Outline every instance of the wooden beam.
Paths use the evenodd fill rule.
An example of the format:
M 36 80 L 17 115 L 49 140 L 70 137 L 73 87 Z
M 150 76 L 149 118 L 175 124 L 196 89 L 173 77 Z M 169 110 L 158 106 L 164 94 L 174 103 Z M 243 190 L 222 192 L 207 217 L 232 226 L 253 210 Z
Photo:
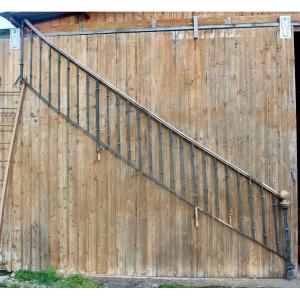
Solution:
M 3 220 L 5 201 L 7 190 L 8 181 L 10 173 L 11 167 L 12 154 L 13 152 L 16 136 L 17 131 L 20 118 L 22 111 L 23 104 L 25 95 L 25 90 L 26 86 L 25 82 L 22 82 L 19 105 L 16 114 L 10 143 L 8 155 L 6 168 L 5 169 L 3 185 L 1 193 L 0 204 L 0 239 L 1 241 Z
M 153 27 L 153 20 L 125 21 L 127 22 L 105 22 L 89 23 L 84 20 L 80 20 L 79 24 L 68 24 L 52 26 L 49 26 L 49 30 L 43 30 L 43 32 L 72 32 L 97 30 L 114 29 L 119 29 L 144 28 Z M 278 22 L 280 13 L 269 15 L 245 16 L 232 16 L 232 24 L 250 24 Z M 193 26 L 193 18 L 182 18 L 180 19 L 168 19 L 156 20 L 156 27 L 186 26 Z M 218 25 L 227 24 L 227 17 L 203 17 L 199 16 L 199 25 Z M 300 22 L 300 13 L 289 13 L 292 17 L 292 22 Z M 35 26 L 38 28 L 40 27 L 37 25 Z

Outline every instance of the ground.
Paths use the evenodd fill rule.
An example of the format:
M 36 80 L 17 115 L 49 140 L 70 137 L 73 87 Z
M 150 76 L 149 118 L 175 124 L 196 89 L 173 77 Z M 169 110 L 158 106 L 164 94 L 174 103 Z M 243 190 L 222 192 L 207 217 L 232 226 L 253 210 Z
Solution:
M 234 288 L 238 287 L 257 288 L 300 288 L 300 272 L 294 280 L 289 281 L 285 279 L 269 279 L 225 278 L 164 278 L 158 277 L 154 278 L 144 277 L 98 277 L 92 276 L 86 277 L 77 274 L 65 276 L 60 275 L 54 270 L 50 270 L 46 272 L 34 272 L 21 270 L 15 273 L 9 274 L 0 273 L 0 287 L 52 287 L 65 288 L 69 287 L 73 288 L 77 287 L 92 288 L 149 288 L 187 288 L 191 287 L 208 288 Z

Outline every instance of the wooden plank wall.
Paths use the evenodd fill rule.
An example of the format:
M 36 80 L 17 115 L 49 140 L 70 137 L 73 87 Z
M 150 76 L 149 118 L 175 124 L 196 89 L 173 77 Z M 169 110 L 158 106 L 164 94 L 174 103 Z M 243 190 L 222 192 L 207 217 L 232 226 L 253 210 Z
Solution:
M 293 39 L 280 39 L 278 28 L 258 28 L 251 29 L 209 30 L 200 32 L 199 39 L 194 40 L 191 32 L 173 32 L 118 34 L 69 37 L 56 37 L 52 40 L 64 49 L 68 49 L 75 57 L 138 101 L 166 120 L 204 145 L 272 187 L 279 191 L 286 189 L 291 195 L 293 255 L 296 260 L 297 218 L 297 209 L 296 114 Z
M 93 36 L 53 37 L 53 41 L 74 56 L 146 106 L 206 146 L 278 190 L 287 189 L 292 193 L 292 227 L 293 249 L 296 249 L 297 212 L 296 191 L 296 143 L 293 44 L 293 40 L 279 40 L 277 28 L 259 28 L 261 29 L 200 31 L 199 39 L 194 40 L 191 32 L 146 33 Z M 192 222 L 192 211 L 187 218 L 184 203 L 173 204 L 174 198 L 142 177 L 132 175 L 133 171 L 109 154 L 103 154 L 106 166 L 100 174 L 93 164 L 95 144 L 89 146 L 86 140 L 79 139 L 80 132 L 70 131 L 65 123 L 49 117 L 49 111 L 43 106 L 35 105 L 29 108 L 36 120 L 23 121 L 35 137 L 24 135 L 30 144 L 26 150 L 31 159 L 26 161 L 23 172 L 32 167 L 31 182 L 39 181 L 37 185 L 21 184 L 30 196 L 24 201 L 33 201 L 37 207 L 32 207 L 30 225 L 32 245 L 24 245 L 35 259 L 30 267 L 35 268 L 46 263 L 47 259 L 39 261 L 41 240 L 56 254 L 53 264 L 63 270 L 92 270 L 93 259 L 109 249 L 118 249 L 125 242 L 130 259 L 124 261 L 124 252 L 117 252 L 118 256 L 107 254 L 108 260 L 96 263 L 109 274 L 121 272 L 116 266 L 116 261 L 128 267 L 128 274 L 150 274 L 154 264 L 158 266 L 154 273 L 185 276 L 187 258 L 197 259 L 189 254 L 190 249 L 186 242 L 199 234 L 186 226 Z M 244 269 L 233 263 L 239 253 L 238 247 L 227 249 L 227 238 L 222 240 L 222 232 L 218 244 L 212 244 L 212 249 L 221 248 L 218 252 L 220 263 L 216 268 L 221 270 L 224 249 L 232 259 L 224 276 L 246 276 L 251 273 L 260 276 L 278 275 L 278 270 L 270 271 L 269 259 L 260 250 L 261 259 L 256 256 L 257 247 L 252 245 L 247 255 L 257 261 L 257 265 L 251 268 L 246 261 Z M 218 233 L 211 242 L 209 238 L 219 225 L 213 224 L 204 217 L 199 227 L 202 231 L 201 243 L 217 243 Z M 53 235 L 54 242 L 46 240 L 47 232 L 57 226 L 57 218 L 61 218 L 59 235 Z M 207 276 L 221 276 L 205 265 L 205 271 L 188 271 L 192 274 Z M 47 94 L 46 68 L 47 52 L 43 48 L 44 53 L 43 94 Z M 45 227 L 46 235 L 40 234 L 40 221 L 50 213 L 50 223 Z M 104 198 L 87 206 L 86 201 L 100 191 Z M 170 242 L 159 229 L 169 225 L 177 230 L 170 230 Z M 176 263 L 175 255 L 180 255 L 183 260 L 175 271 L 172 266 Z M 197 260 L 198 267 L 202 265 L 207 255 L 201 247 L 202 260 Z M 53 131 L 52 147 L 47 147 L 48 136 Z M 37 60 L 34 61 L 34 80 L 37 84 Z M 162 254 L 158 258 L 156 246 L 161 241 Z M 78 160 L 79 153 L 84 153 L 90 161 Z M 136 231 L 136 235 L 127 235 L 123 228 Z M 171 199 L 163 203 L 152 201 L 152 197 L 159 199 Z M 175 237 L 177 243 L 175 247 L 166 248 Z M 38 57 L 38 45 L 34 42 L 34 57 Z M 234 244 L 245 245 L 236 235 Z M 80 113 L 81 122 L 85 123 L 85 110 Z M 100 247 L 91 244 L 96 235 Z M 169 266 L 167 272 L 164 267 L 166 254 Z M 49 160 L 40 160 L 40 150 Z M 108 188 L 102 189 L 97 185 L 99 180 Z M 63 163 L 56 165 L 49 162 L 56 159 Z M 54 58 L 52 75 L 55 79 L 55 57 Z M 135 201 L 122 202 L 121 196 Z M 91 174 L 93 185 L 87 178 L 85 174 Z M 108 219 L 102 224 L 98 215 Z M 62 84 L 62 95 L 66 95 L 66 88 Z M 131 211 L 125 219 L 122 212 Z M 148 226 L 150 237 L 144 236 Z M 148 202 L 147 189 L 152 192 Z M 112 138 L 114 142 L 116 132 L 112 130 Z M 53 196 L 59 203 L 49 201 Z M 57 177 L 46 172 L 58 173 Z M 84 221 L 90 215 L 89 224 Z M 84 96 L 84 89 L 81 85 L 80 90 Z M 94 228 L 95 221 L 100 227 Z M 144 263 L 148 254 L 149 262 Z M 93 115 L 93 102 L 90 110 Z M 152 211 L 153 219 L 148 215 Z M 78 244 L 78 253 L 74 250 Z M 29 70 L 27 65 L 25 77 Z M 132 189 L 124 188 L 132 185 Z M 6 264 L 13 262 L 8 259 Z M 87 172 L 86 164 L 90 166 Z M 67 249 L 71 251 L 70 258 Z
M 101 160 L 98 162 L 94 142 L 52 111 L 27 89 L 14 155 L 13 174 L 10 179 L 5 210 L 3 238 L 0 245 L 1 262 L 10 270 L 23 269 L 45 269 L 52 265 L 62 272 L 76 272 L 111 275 L 217 277 L 283 277 L 285 270 L 284 260 L 219 223 L 204 215 L 200 216 L 198 230 L 194 225 L 193 208 L 139 174 L 130 167 L 105 150 L 101 151 Z

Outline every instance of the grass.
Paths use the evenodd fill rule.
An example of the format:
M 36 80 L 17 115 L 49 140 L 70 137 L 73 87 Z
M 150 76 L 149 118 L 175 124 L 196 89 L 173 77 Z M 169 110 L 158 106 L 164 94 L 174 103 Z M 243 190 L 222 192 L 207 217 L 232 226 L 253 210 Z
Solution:
M 184 285 L 169 283 L 164 283 L 166 284 L 162 284 L 158 287 L 161 288 L 192 288 L 192 286 Z
M 102 285 L 94 282 L 91 280 L 79 274 L 75 274 L 67 277 L 64 277 L 58 274 L 55 269 L 50 268 L 48 271 L 39 271 L 35 272 L 27 270 L 20 270 L 16 272 L 12 278 L 21 284 L 22 283 L 26 284 L 26 286 L 31 285 L 37 287 L 60 288 L 98 288 L 102 287 Z M 13 287 L 10 285 L 5 283 L 1 283 L 0 287 Z

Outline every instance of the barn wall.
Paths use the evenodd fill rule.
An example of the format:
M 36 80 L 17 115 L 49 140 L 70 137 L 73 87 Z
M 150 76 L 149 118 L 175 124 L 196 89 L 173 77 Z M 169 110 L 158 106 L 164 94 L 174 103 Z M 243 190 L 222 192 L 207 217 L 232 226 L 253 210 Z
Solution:
M 40 270 L 52 266 L 63 272 L 83 272 L 109 275 L 219 277 L 283 277 L 285 272 L 285 264 L 283 259 L 219 223 L 200 213 L 199 228 L 194 227 L 193 208 L 139 174 L 106 150 L 101 150 L 101 160 L 97 161 L 95 145 L 91 139 L 54 112 L 27 89 L 13 157 L 13 166 L 8 188 L 4 217 L 3 236 L 0 247 L 1 262 L 10 270 L 25 269 Z
M 296 121 L 294 81 L 293 39 L 288 40 L 278 39 L 278 28 L 260 28 L 258 29 L 201 31 L 199 39 L 193 40 L 191 32 L 177 32 L 98 35 L 51 38 L 54 43 L 71 53 L 82 62 L 150 109 L 206 146 L 277 190 L 287 189 L 292 193 L 292 229 L 293 249 L 296 249 L 297 218 L 296 185 Z M 34 40 L 34 86 L 37 90 L 38 43 Z M 43 74 L 43 94 L 47 95 L 47 77 Z M 43 48 L 44 74 L 46 74 L 47 50 Z M 55 58 L 53 57 L 52 77 L 55 78 Z M 29 76 L 27 64 L 24 76 Z M 84 112 L 81 116 L 81 122 L 85 122 Z M 14 64 L 14 72 L 17 73 L 18 65 Z M 51 95 L 55 95 L 55 87 Z
M 191 32 L 142 33 L 81 36 L 52 38 L 53 42 L 71 53 L 80 61 L 154 112 L 207 147 L 279 191 L 283 189 L 290 191 L 292 204 L 292 237 L 295 244 L 297 236 L 297 199 L 296 195 L 297 177 L 296 148 L 296 116 L 293 39 L 280 39 L 278 28 L 259 28 L 253 29 L 219 30 L 201 31 L 199 39 L 194 40 Z

